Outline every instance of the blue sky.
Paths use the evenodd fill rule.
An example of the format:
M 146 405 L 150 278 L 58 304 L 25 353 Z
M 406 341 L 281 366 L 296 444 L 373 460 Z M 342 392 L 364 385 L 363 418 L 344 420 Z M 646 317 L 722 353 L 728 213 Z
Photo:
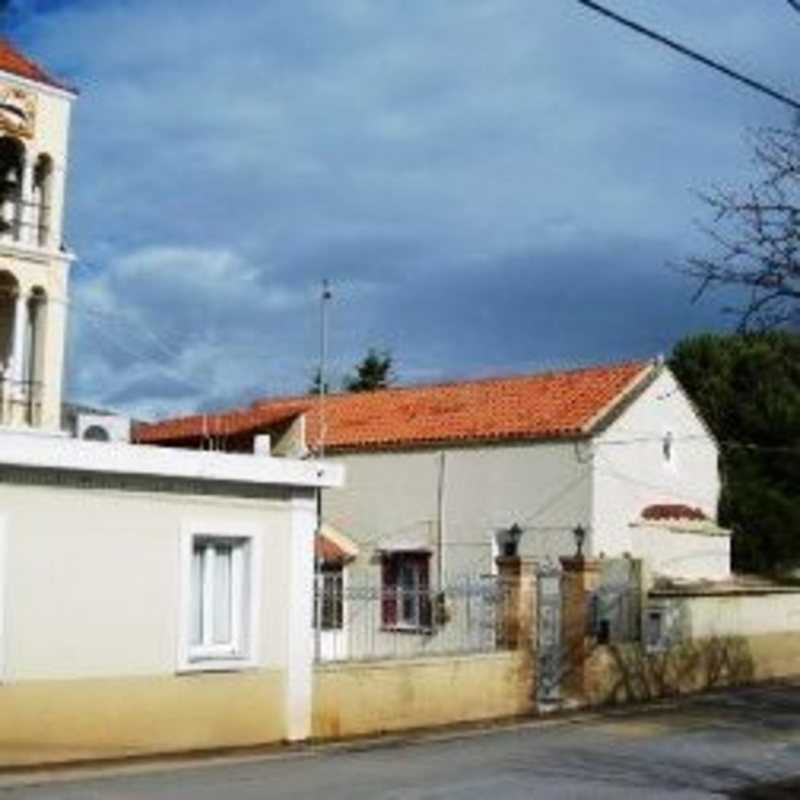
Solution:
M 695 193 L 712 185 L 740 185 L 753 176 L 744 134 L 749 127 L 789 123 L 787 109 L 605 21 L 570 0 L 194 0 L 193 4 L 145 0 L 30 0 L 13 4 L 12 36 L 29 54 L 80 88 L 73 124 L 67 215 L 68 244 L 76 253 L 68 374 L 69 398 L 149 416 L 241 403 L 261 395 L 305 390 L 318 357 L 320 279 L 329 276 L 335 290 L 330 312 L 331 368 L 336 382 L 370 346 L 392 349 L 399 378 L 405 383 L 565 366 L 667 353 L 678 337 L 728 325 L 716 297 L 692 306 L 693 285 L 667 265 L 709 247 L 695 225 L 705 212 Z M 609 5 L 790 93 L 800 94 L 800 18 L 785 2 L 607 0 Z

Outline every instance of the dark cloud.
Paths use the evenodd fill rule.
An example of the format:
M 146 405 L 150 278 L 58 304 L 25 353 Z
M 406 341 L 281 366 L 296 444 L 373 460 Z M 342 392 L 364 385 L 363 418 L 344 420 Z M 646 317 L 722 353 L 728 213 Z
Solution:
M 686 333 L 725 323 L 716 304 L 690 305 L 692 287 L 665 265 L 704 245 L 691 221 L 702 210 L 691 190 L 748 177 L 744 127 L 788 120 L 780 106 L 599 19 L 576 4 L 519 3 L 514 0 L 413 0 L 268 3 L 200 0 L 188 6 L 145 0 L 132 4 L 79 0 L 69 3 L 36 3 L 17 13 L 19 39 L 56 72 L 66 74 L 84 90 L 75 110 L 68 216 L 69 241 L 82 258 L 75 276 L 69 387 L 75 397 L 153 414 L 234 402 L 262 393 L 303 390 L 318 353 L 318 280 L 327 275 L 335 284 L 331 334 L 333 370 L 341 376 L 369 345 L 394 348 L 402 377 L 415 380 L 655 354 Z M 746 0 L 677 1 L 669 4 L 639 4 L 635 12 L 646 22 L 782 88 L 792 84 L 797 36 L 784 9 L 765 10 Z

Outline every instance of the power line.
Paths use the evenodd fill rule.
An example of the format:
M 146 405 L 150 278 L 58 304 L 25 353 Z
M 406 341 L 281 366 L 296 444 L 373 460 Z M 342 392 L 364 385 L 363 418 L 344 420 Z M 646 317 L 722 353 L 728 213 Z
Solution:
M 800 455 L 800 447 L 795 447 L 783 445 L 760 445 L 755 443 L 743 442 L 732 440 L 717 440 L 717 444 L 722 448 L 743 449 Z M 623 438 L 600 440 L 596 443 L 603 446 L 612 445 L 623 445 L 654 442 L 662 442 L 665 436 L 657 434 L 644 434 L 640 435 L 633 435 Z M 710 441 L 710 436 L 702 434 L 674 435 L 671 440 L 675 442 L 687 442 L 696 441 L 705 442 Z
M 797 101 L 757 80 L 751 78 L 670 38 L 617 13 L 591 0 L 577 0 L 578 3 L 632 30 L 696 61 L 786 105 L 800 112 L 800 102 Z M 800 0 L 788 0 L 794 9 L 800 11 Z

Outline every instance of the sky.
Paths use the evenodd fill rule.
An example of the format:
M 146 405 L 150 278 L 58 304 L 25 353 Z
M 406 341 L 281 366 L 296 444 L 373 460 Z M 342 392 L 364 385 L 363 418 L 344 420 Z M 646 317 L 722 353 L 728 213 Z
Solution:
M 759 126 L 789 124 L 787 108 L 603 19 L 572 0 L 197 0 L 191 3 L 156 0 L 12 0 L 8 28 L 21 49 L 80 90 L 72 121 L 65 242 L 74 252 L 66 398 L 147 418 L 239 405 L 260 396 L 306 391 L 320 354 L 320 281 L 327 276 L 334 292 L 328 308 L 329 374 L 335 386 L 370 347 L 390 350 L 400 384 L 568 367 L 666 354 L 682 336 L 732 327 L 717 295 L 691 303 L 696 286 L 678 270 L 683 259 L 711 248 L 698 224 L 709 220 L 698 193 L 714 186 L 743 186 L 754 174 L 745 133 Z M 608 5 L 789 94 L 800 95 L 800 16 L 781 0 L 670 0 L 606 0 Z

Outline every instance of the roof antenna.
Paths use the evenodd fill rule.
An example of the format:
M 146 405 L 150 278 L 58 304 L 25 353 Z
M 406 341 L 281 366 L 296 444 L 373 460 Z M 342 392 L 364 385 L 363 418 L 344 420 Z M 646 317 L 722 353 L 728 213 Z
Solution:
M 318 372 L 319 382 L 319 423 L 317 448 L 319 460 L 324 459 L 326 430 L 325 417 L 325 399 L 327 391 L 326 377 L 327 355 L 327 306 L 332 296 L 328 279 L 324 278 L 322 282 L 320 301 L 320 359 Z M 317 488 L 316 529 L 314 547 L 314 653 L 316 662 L 321 661 L 322 597 L 322 571 L 323 561 L 321 550 L 323 523 L 323 500 L 322 485 Z M 322 474 L 321 466 L 318 475 Z

